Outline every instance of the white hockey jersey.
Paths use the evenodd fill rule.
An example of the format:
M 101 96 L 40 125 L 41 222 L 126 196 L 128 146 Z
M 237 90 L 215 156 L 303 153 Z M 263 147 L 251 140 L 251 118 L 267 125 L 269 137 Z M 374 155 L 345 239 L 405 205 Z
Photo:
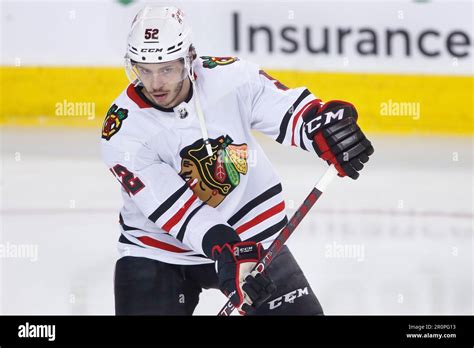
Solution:
M 164 109 L 152 105 L 141 92 L 142 87 L 131 84 L 113 103 L 104 122 L 101 144 L 103 160 L 121 184 L 124 204 L 119 216 L 120 226 L 119 251 L 121 256 L 141 256 L 173 264 L 200 264 L 213 262 L 202 251 L 202 238 L 209 229 L 218 224 L 226 224 L 234 228 L 242 239 L 257 241 L 267 248 L 287 222 L 281 183 L 271 164 L 252 134 L 252 130 L 260 131 L 282 144 L 295 146 L 314 151 L 302 128 L 302 113 L 317 100 L 306 88 L 289 89 L 259 69 L 257 65 L 235 58 L 200 57 L 195 62 L 196 85 L 214 155 L 208 156 L 203 140 L 194 101 L 195 94 L 192 90 L 184 103 L 173 109 Z

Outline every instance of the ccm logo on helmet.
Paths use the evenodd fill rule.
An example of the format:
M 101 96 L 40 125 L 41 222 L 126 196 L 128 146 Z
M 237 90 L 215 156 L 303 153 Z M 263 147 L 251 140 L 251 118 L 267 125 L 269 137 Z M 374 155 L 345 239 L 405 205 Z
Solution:
M 325 125 L 329 124 L 332 120 L 332 119 L 336 119 L 341 120 L 343 117 L 344 113 L 344 109 L 340 109 L 334 113 L 332 111 L 322 114 L 327 117 L 326 118 L 324 123 Z M 307 130 L 307 132 L 311 134 L 313 132 L 318 129 L 321 125 L 322 124 L 321 120 L 322 116 L 317 117 L 306 124 Z
M 146 52 L 150 53 L 161 52 L 162 52 L 163 49 L 161 48 L 162 49 L 154 48 L 144 48 L 139 51 L 147 53 Z

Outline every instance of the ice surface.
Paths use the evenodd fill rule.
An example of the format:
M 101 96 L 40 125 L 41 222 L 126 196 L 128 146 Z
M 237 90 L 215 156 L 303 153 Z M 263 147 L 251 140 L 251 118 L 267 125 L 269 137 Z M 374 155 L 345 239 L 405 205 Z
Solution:
M 472 139 L 443 137 L 402 137 L 372 136 L 376 152 L 358 181 L 337 178 L 290 239 L 289 245 L 328 314 L 473 314 L 473 291 L 472 257 L 473 253 L 473 192 Z M 113 314 L 113 271 L 116 258 L 116 243 L 119 233 L 117 218 L 122 199 L 116 181 L 101 161 L 98 147 L 100 131 L 59 129 L 50 130 L 2 128 L 0 132 L 2 149 L 1 186 L 1 227 L 0 242 L 4 252 L 0 260 L 0 314 Z M 289 216 L 294 212 L 325 169 L 325 164 L 314 156 L 294 148 L 287 148 L 258 136 L 282 178 Z M 196 314 L 214 315 L 225 302 L 225 297 L 216 290 L 203 291 Z M 14 257 L 12 247 L 30 247 L 29 252 L 21 257 Z

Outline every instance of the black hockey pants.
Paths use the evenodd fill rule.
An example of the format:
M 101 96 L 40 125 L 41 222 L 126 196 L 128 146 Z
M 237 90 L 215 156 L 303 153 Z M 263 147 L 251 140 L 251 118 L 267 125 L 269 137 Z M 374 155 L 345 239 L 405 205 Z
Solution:
M 218 280 L 215 269 L 214 264 L 192 265 L 173 265 L 146 258 L 126 256 L 118 260 L 116 264 L 114 285 L 115 289 L 115 305 L 116 315 L 191 315 L 198 304 L 201 289 L 217 288 Z M 323 311 L 319 302 L 296 261 L 287 246 L 283 246 L 267 270 L 268 274 L 277 286 L 277 290 L 271 299 L 252 312 L 246 315 L 322 315 Z M 222 296 L 222 305 L 227 299 Z

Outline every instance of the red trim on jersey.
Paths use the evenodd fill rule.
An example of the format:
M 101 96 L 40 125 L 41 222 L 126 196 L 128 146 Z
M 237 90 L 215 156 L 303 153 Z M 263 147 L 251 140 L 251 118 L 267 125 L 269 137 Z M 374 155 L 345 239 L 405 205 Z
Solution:
M 187 252 L 191 250 L 188 250 L 182 249 L 173 245 L 165 243 L 155 239 L 145 236 L 144 236 L 136 238 L 139 240 L 143 243 L 150 246 L 168 251 L 172 252 L 181 253 Z
M 294 118 L 293 121 L 292 128 L 292 132 L 291 145 L 293 146 L 297 146 L 294 139 L 295 135 L 295 133 L 296 125 L 300 116 L 302 115 L 309 109 L 314 105 L 321 102 L 321 100 L 319 99 L 314 99 L 306 104 L 297 114 Z
M 235 229 L 238 234 L 240 234 L 269 218 L 279 213 L 284 210 L 285 206 L 284 200 L 276 205 L 262 213 L 256 216 L 256 217 L 240 226 Z
M 170 231 L 183 217 L 189 208 L 194 202 L 197 198 L 197 197 L 194 193 L 183 206 L 179 209 L 177 213 L 170 218 L 162 227 L 165 231 L 170 232 Z
M 135 88 L 134 84 L 133 83 L 129 85 L 126 92 L 128 97 L 134 102 L 141 108 L 149 108 L 153 106 L 151 105 L 140 97 L 136 91 Z

